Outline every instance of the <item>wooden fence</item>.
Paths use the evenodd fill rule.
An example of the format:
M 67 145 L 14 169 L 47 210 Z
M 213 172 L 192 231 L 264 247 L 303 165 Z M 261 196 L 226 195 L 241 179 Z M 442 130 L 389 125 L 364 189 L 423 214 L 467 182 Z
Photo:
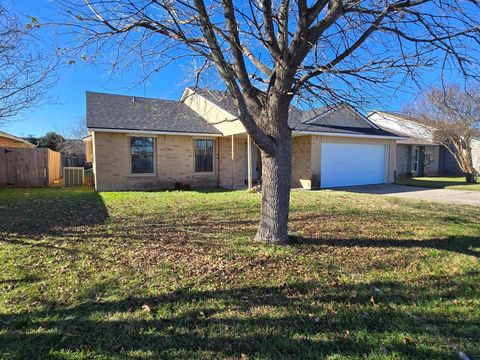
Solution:
M 17 187 L 21 188 L 28 187 L 45 187 L 57 181 L 61 178 L 61 158 L 60 153 L 49 149 L 39 148 L 18 148 L 0 147 L 0 188 L 9 187 Z

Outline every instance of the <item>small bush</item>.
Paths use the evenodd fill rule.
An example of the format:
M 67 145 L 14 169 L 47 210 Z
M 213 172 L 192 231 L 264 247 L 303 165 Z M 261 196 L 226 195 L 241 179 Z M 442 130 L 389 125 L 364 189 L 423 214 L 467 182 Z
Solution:
M 187 183 L 181 182 L 176 182 L 175 185 L 175 190 L 184 191 L 192 190 L 191 189 L 191 185 Z

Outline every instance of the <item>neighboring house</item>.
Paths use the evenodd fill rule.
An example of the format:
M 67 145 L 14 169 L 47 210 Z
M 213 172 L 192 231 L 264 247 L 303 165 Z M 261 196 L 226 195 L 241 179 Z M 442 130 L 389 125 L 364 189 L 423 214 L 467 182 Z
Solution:
M 480 136 L 478 137 L 477 137 L 473 140 L 471 145 L 472 151 L 472 157 L 474 168 L 478 171 L 476 172 L 480 174 Z
M 447 148 L 434 142 L 431 130 L 408 115 L 394 112 L 378 111 L 373 111 L 366 116 L 381 128 L 385 130 L 393 133 L 404 138 L 397 141 L 396 157 L 396 177 L 422 176 L 463 175 L 454 157 Z
M 93 152 L 92 139 L 92 135 L 85 136 L 82 140 L 84 144 L 85 150 L 85 162 L 88 164 L 92 164 L 93 162 Z
M 7 133 L 0 131 L 0 147 L 5 147 L 26 148 L 31 148 L 35 147 L 35 145 L 25 140 Z
M 179 101 L 166 100 L 87 92 L 87 126 L 90 136 L 85 138 L 87 161 L 92 161 L 96 188 L 98 191 L 172 188 L 177 183 L 185 183 L 195 187 L 208 187 L 241 188 L 261 180 L 262 167 L 259 150 L 251 141 L 237 115 L 237 111 L 231 98 L 223 92 L 207 90 L 193 90 L 187 87 Z M 292 187 L 311 189 L 353 185 L 389 183 L 394 181 L 397 136 L 380 128 L 347 104 L 306 111 L 292 108 L 289 119 L 293 131 L 292 150 Z

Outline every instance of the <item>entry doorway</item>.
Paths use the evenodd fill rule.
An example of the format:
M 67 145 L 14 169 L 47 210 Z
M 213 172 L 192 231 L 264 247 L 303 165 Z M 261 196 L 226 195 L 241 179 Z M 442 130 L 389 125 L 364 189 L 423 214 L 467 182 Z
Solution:
M 260 183 L 262 170 L 261 163 L 261 156 L 259 148 L 252 142 L 252 148 L 251 146 L 252 156 L 252 183 L 256 184 Z M 248 184 L 248 148 L 246 143 L 245 146 L 245 163 L 244 172 L 245 184 Z

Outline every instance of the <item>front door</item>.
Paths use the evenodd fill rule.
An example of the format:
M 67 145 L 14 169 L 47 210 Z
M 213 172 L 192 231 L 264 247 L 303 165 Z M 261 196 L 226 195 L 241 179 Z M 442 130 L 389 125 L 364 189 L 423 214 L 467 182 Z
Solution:
M 252 143 L 252 180 L 254 183 L 259 181 L 261 178 L 261 160 L 260 151 L 257 146 Z M 248 149 L 246 146 L 245 155 L 245 169 L 244 173 L 245 179 L 245 183 L 249 182 L 248 181 Z

